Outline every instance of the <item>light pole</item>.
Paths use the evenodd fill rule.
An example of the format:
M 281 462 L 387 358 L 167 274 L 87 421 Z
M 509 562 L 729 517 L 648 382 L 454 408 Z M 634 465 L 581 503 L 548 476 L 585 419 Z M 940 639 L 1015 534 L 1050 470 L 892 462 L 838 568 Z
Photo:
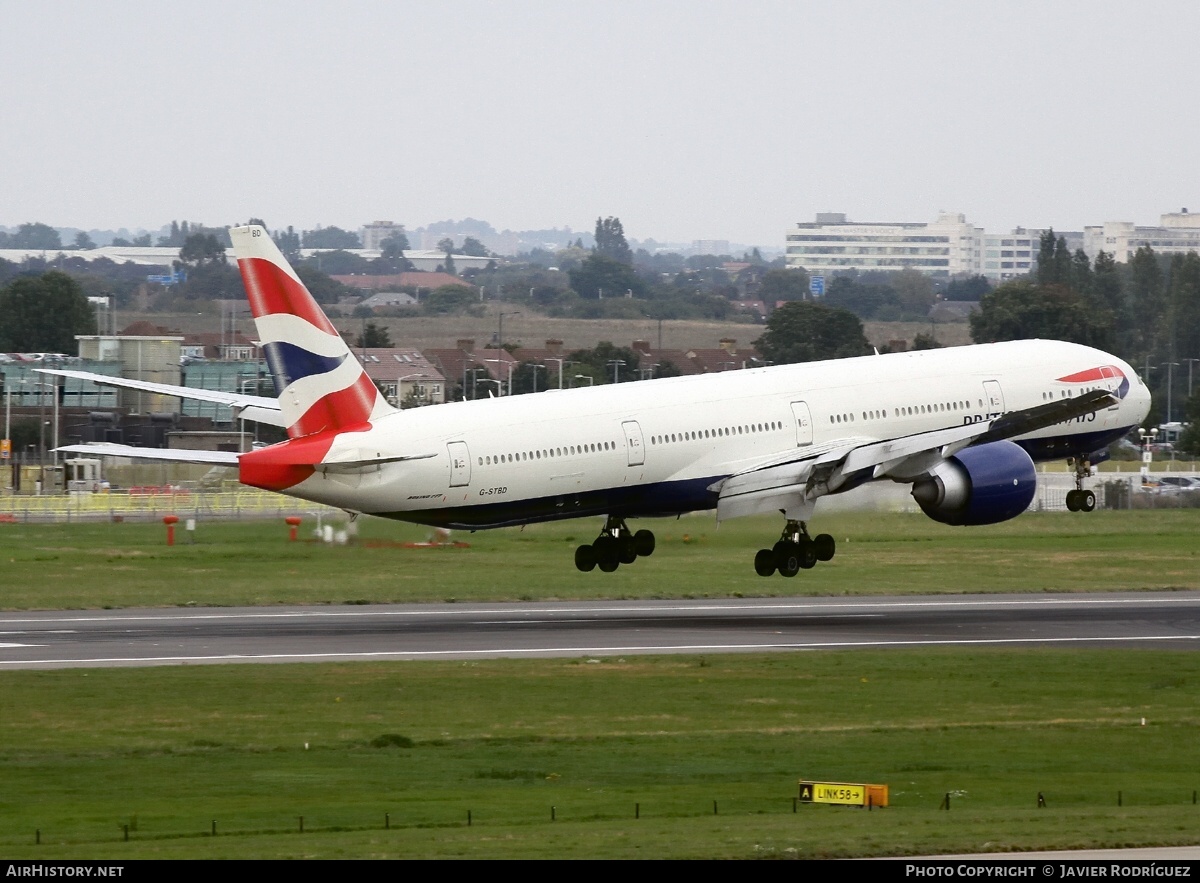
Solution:
M 1167 406 L 1166 423 L 1172 423 L 1172 398 L 1173 376 L 1173 367 L 1178 366 L 1178 362 L 1168 362 L 1162 364 L 1168 368 L 1168 376 L 1167 387 L 1168 397 Z
M 574 364 L 574 362 L 558 357 L 547 357 L 547 361 L 556 361 L 558 364 L 558 389 L 563 389 L 563 370 L 564 362 L 567 364 Z
M 498 314 L 498 322 L 497 347 L 502 350 L 503 348 L 503 319 L 506 315 L 511 316 L 516 316 L 522 313 L 519 311 L 512 311 L 506 312 L 500 311 Z
M 533 392 L 537 393 L 537 369 L 546 369 L 545 365 L 538 363 L 528 363 L 533 371 Z M 510 389 L 510 395 L 511 393 L 511 387 Z
M 1193 368 L 1195 363 L 1200 362 L 1200 359 L 1189 358 L 1184 360 L 1188 363 L 1189 368 L 1188 377 L 1188 398 L 1191 399 L 1193 388 Z
M 626 363 L 622 360 L 618 359 L 610 360 L 605 364 L 612 367 L 613 371 L 613 380 L 614 384 L 619 382 L 618 373 L 620 367 L 624 367 Z

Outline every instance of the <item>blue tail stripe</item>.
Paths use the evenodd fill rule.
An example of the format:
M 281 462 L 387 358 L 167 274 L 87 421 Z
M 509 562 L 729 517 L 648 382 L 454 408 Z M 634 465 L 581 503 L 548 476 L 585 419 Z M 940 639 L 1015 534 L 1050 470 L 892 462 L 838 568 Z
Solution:
M 264 354 L 275 383 L 277 390 L 281 392 L 294 381 L 305 377 L 327 373 L 337 368 L 348 356 L 327 357 L 316 354 L 290 343 L 278 341 L 263 345 Z

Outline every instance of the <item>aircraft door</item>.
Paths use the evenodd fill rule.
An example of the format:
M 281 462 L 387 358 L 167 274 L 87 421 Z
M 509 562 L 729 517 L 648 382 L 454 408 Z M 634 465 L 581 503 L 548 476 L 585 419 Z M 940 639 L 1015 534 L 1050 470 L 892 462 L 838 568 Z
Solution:
M 1004 413 L 1004 399 L 1000 384 L 996 381 L 983 381 L 984 393 L 984 399 L 987 412 L 991 415 L 998 415 Z
M 642 432 L 637 421 L 624 421 L 622 425 L 626 437 L 628 457 L 628 466 L 639 466 L 644 465 L 644 448 Z
M 465 442 L 449 442 L 448 446 L 451 468 L 449 487 L 462 487 L 470 484 L 471 468 L 468 448 Z
M 797 438 L 797 446 L 806 446 L 813 444 L 813 430 L 810 412 L 806 402 L 799 401 L 790 403 L 796 424 Z

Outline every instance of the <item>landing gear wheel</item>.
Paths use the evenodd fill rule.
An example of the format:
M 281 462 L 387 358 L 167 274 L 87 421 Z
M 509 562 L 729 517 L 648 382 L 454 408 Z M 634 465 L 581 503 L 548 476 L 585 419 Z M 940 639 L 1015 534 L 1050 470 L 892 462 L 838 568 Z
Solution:
M 802 561 L 799 548 L 795 543 L 780 542 L 776 544 L 773 554 L 780 575 L 790 578 L 796 576 L 802 566 Z
M 643 557 L 648 557 L 655 551 L 655 536 L 651 531 L 643 529 L 636 532 L 633 537 L 636 549 L 637 555 Z
M 1078 492 L 1078 510 L 1084 512 L 1092 512 L 1096 507 L 1096 498 L 1094 492 L 1089 490 Z
M 818 561 L 829 561 L 834 557 L 836 546 L 834 538 L 828 534 L 819 534 L 813 540 L 816 556 Z
M 590 572 L 596 567 L 597 561 L 592 545 L 580 545 L 575 551 L 574 559 L 576 568 L 582 572 Z
M 757 552 L 754 561 L 755 572 L 762 577 L 770 577 L 776 572 L 776 556 L 772 550 L 762 549 Z
M 1066 506 L 1069 512 L 1074 512 L 1079 511 L 1080 508 L 1078 499 L 1079 491 L 1075 490 L 1069 490 L 1066 495 Z
M 618 558 L 621 564 L 631 564 L 636 560 L 638 556 L 635 539 L 631 536 L 626 535 L 617 540 Z
M 619 553 L 616 540 L 609 536 L 600 536 L 593 545 L 598 566 L 602 572 L 610 573 L 616 570 L 620 564 Z
M 797 545 L 797 549 L 800 567 L 804 569 L 810 569 L 814 567 L 818 561 L 818 557 L 815 544 L 811 539 L 804 536 Z

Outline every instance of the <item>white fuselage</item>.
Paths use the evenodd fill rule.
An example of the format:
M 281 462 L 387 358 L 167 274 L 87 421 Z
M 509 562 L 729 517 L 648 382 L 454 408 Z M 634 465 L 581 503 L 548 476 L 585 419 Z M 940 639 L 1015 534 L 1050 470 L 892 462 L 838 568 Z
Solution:
M 795 449 L 856 439 L 881 441 L 988 419 L 1101 387 L 1123 396 L 1119 405 L 1016 439 L 1036 460 L 1091 452 L 1141 422 L 1148 408 L 1150 395 L 1133 370 L 1115 356 L 1087 347 L 1054 341 L 1021 341 L 752 369 L 459 403 L 403 411 L 378 418 L 367 431 L 340 433 L 326 458 L 416 457 L 359 471 L 322 470 L 285 492 L 295 496 L 366 513 L 451 527 L 489 527 L 594 514 L 669 514 L 716 506 L 714 483 Z M 1104 366 L 1104 378 L 1088 382 L 1062 380 Z

